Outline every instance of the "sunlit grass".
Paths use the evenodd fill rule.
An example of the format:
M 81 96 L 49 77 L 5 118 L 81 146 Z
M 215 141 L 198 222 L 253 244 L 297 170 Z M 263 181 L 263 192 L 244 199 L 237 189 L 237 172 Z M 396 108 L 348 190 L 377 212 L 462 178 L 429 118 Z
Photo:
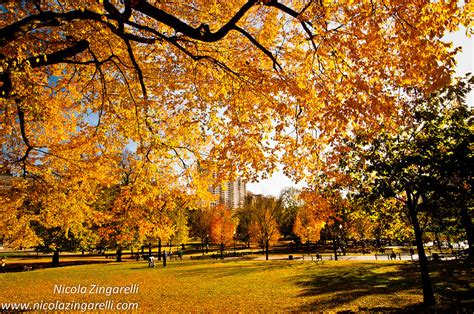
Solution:
M 281 261 L 171 261 L 165 269 L 159 263 L 155 269 L 148 268 L 145 261 L 43 269 L 27 272 L 0 274 L 0 302 L 26 302 L 85 301 L 102 302 L 108 299 L 118 302 L 139 302 L 140 312 L 185 311 L 238 311 L 242 312 L 287 310 L 292 311 L 332 311 L 378 309 L 404 309 L 412 307 L 422 301 L 422 297 L 416 264 L 409 262 L 380 261 L 376 262 L 332 261 L 319 262 Z M 463 302 L 472 300 L 472 269 L 457 265 L 457 270 L 446 272 L 446 264 L 434 270 L 434 281 L 437 294 L 442 296 L 445 292 L 452 298 L 463 298 Z M 89 286 L 93 284 L 106 286 L 139 285 L 139 292 L 135 294 L 125 294 L 110 296 L 89 294 L 81 295 L 53 294 L 54 284 Z M 460 296 L 455 295 L 454 291 L 460 291 Z M 450 278 L 455 281 L 448 284 Z

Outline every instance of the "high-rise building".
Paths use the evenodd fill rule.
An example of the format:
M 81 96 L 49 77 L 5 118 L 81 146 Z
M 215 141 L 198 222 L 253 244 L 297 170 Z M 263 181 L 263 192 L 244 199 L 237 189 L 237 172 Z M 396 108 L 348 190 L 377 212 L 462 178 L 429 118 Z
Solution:
M 219 186 L 209 189 L 213 195 L 219 196 L 219 199 L 215 202 L 210 205 L 214 206 L 218 204 L 222 204 L 229 208 L 234 209 L 238 208 L 244 205 L 245 201 L 246 193 L 246 183 L 244 179 L 239 177 L 234 181 L 221 183 Z

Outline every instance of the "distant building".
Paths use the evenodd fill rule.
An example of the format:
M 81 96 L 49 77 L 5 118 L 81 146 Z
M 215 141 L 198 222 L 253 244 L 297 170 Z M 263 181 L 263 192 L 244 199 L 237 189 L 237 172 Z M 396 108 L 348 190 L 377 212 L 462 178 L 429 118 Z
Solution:
M 249 191 L 246 194 L 245 205 L 251 205 L 256 203 L 257 199 L 260 199 L 264 197 L 263 194 L 256 194 Z
M 241 207 L 245 204 L 246 193 L 246 183 L 244 179 L 239 176 L 235 181 L 229 182 L 225 182 L 214 188 L 211 188 L 210 191 L 212 194 L 219 197 L 218 201 L 212 203 L 211 205 L 214 206 L 220 204 L 224 205 L 229 208 L 234 209 Z

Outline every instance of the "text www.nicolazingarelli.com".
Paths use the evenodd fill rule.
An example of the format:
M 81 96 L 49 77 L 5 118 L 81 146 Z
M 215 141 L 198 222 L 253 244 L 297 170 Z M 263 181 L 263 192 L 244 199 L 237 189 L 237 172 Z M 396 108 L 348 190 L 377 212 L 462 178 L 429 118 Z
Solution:
M 79 311 L 84 312 L 88 311 L 109 310 L 125 311 L 138 310 L 138 303 L 128 302 L 116 302 L 113 300 L 109 300 L 102 302 L 91 302 L 59 301 L 47 302 L 45 301 L 28 303 L 24 302 L 12 303 L 0 303 L 0 309 L 4 311 L 17 311 L 15 310 L 24 311 Z

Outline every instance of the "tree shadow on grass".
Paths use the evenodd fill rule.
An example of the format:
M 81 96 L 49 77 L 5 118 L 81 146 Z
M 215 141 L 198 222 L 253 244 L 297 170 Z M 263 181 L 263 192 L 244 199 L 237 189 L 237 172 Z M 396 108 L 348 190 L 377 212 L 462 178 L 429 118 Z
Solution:
M 59 265 L 53 266 L 51 262 L 35 262 L 27 261 L 25 262 L 19 261 L 7 264 L 4 270 L 2 270 L 4 273 L 15 272 L 29 271 L 41 269 L 63 267 L 74 266 L 96 264 L 106 264 L 111 263 L 114 261 L 102 260 L 74 260 L 72 261 L 60 261 Z
M 304 297 L 318 297 L 317 301 L 301 305 L 296 311 L 314 311 L 329 310 L 337 306 L 354 307 L 349 304 L 360 298 L 374 297 L 374 305 L 359 307 L 356 311 L 371 312 L 420 313 L 472 312 L 474 308 L 474 297 L 472 279 L 474 279 L 471 264 L 460 261 L 430 263 L 431 278 L 438 303 L 435 307 L 427 308 L 420 303 L 413 303 L 409 296 L 415 294 L 422 296 L 420 276 L 417 263 L 388 263 L 384 264 L 368 263 L 360 263 L 357 268 L 351 267 L 334 267 L 326 268 L 308 278 L 301 276 L 297 279 L 298 284 L 304 288 L 304 292 L 299 296 Z M 387 306 L 376 303 L 381 297 L 386 301 Z M 341 312 L 352 313 L 351 310 Z

